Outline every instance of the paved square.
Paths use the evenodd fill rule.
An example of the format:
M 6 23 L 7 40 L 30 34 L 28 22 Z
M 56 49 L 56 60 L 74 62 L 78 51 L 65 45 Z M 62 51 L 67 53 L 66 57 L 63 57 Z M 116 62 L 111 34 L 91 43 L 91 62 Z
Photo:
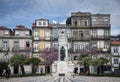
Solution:
M 120 82 L 120 78 L 116 77 L 98 77 L 84 76 L 75 76 L 74 78 L 71 76 L 61 77 L 63 76 L 59 77 L 55 76 L 57 77 L 54 76 L 35 76 L 33 77 L 24 77 L 20 78 L 22 77 L 18 78 L 14 78 L 6 79 L 4 78 L 0 79 L 0 82 Z

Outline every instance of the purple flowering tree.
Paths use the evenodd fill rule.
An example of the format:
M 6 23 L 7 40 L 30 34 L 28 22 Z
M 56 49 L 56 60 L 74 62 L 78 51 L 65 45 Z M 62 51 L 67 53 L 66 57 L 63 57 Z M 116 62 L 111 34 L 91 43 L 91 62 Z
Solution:
M 51 65 L 54 61 L 58 60 L 58 49 L 54 47 L 50 47 L 52 48 L 45 48 L 42 52 L 41 57 L 45 60 L 42 62 L 46 65 Z

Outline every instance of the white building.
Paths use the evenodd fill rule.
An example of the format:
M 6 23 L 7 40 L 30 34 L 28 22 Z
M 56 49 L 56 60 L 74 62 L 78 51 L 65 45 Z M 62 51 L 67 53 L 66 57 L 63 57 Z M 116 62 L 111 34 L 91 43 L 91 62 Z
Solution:
M 112 41 L 111 44 L 111 53 L 112 67 L 112 71 L 116 71 L 120 70 L 120 41 Z

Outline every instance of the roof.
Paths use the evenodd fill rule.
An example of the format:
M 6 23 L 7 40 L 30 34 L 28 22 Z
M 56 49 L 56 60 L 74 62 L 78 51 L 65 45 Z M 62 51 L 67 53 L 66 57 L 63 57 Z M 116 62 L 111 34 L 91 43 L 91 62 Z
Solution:
M 120 45 L 120 41 L 113 41 L 112 40 L 111 45 Z
M 0 26 L 0 30 L 11 30 L 11 29 L 4 26 Z
M 15 26 L 17 27 L 13 30 L 29 30 L 31 29 L 24 27 L 26 26 L 21 25 L 17 25 L 19 26 Z
M 47 19 L 41 18 L 40 19 L 36 19 L 36 21 L 40 20 L 45 21 L 49 21 Z

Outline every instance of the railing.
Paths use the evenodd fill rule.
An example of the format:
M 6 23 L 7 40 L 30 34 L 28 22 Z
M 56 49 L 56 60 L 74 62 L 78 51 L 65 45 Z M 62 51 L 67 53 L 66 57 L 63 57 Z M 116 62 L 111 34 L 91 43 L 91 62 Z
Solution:
M 39 36 L 35 37 L 34 35 L 34 40 L 51 40 L 51 37 L 49 36 L 41 37 Z
M 13 47 L 12 50 L 13 52 L 17 51 L 24 52 L 30 52 L 31 51 L 31 47 Z
M 5 48 L 4 47 L 0 47 L 0 51 L 5 51 L 5 52 L 9 51 L 9 47 Z
M 72 52 L 75 53 L 90 53 L 90 49 L 79 49 L 73 50 L 72 48 Z
M 110 27 L 110 24 L 106 23 L 106 25 L 103 21 L 102 23 L 104 24 L 93 24 L 98 22 L 92 22 L 92 27 Z
M 105 50 L 102 48 L 97 49 L 99 48 L 88 48 L 86 49 L 72 49 L 68 50 L 69 52 L 74 53 L 110 53 L 110 50 L 108 49 Z
M 97 37 L 91 36 L 91 39 L 110 39 L 110 36 L 95 36 Z
M 110 49 L 98 48 L 91 48 L 92 52 L 95 53 L 93 52 L 100 53 L 110 53 Z

